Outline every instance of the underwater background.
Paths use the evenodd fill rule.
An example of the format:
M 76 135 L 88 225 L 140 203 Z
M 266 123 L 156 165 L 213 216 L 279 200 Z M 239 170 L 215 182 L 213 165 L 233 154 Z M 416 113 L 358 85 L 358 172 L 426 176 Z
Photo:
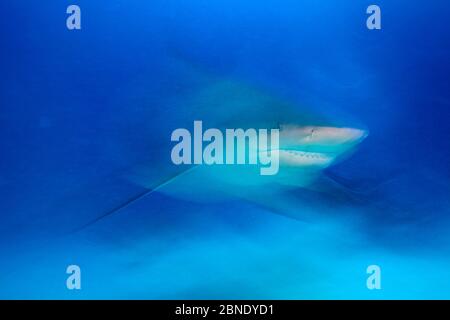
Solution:
M 313 0 L 221 1 L 127 0 L 101 1 L 1 1 L 0 105 L 0 299 L 450 299 L 450 82 L 449 1 L 394 0 L 360 1 Z M 156 192 L 140 198 L 116 213 L 98 218 L 147 189 L 126 178 L 130 169 L 143 166 L 158 172 L 164 158 L 170 166 L 170 130 L 177 128 L 172 120 L 184 117 L 184 96 L 199 87 L 198 73 L 231 78 L 343 123 L 361 127 L 371 132 L 350 158 L 327 169 L 327 173 L 361 195 L 359 205 L 333 198 L 316 198 L 314 192 L 303 198 L 310 219 L 297 219 L 274 213 L 253 203 L 236 199 L 207 203 L 178 199 Z M 67 266 L 72 264 L 81 266 L 82 290 L 66 289 Z M 373 3 L 381 6 L 382 30 L 368 30 L 366 8 Z M 81 30 L 66 29 L 66 8 L 73 3 L 81 7 Z M 367 266 L 380 265 L 382 290 L 367 290 Z

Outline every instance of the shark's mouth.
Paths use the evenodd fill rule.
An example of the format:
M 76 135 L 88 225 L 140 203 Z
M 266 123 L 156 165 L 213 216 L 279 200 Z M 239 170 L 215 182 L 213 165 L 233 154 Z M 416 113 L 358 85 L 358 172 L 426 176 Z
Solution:
M 367 132 L 363 130 L 351 128 L 326 127 L 316 126 L 308 126 L 282 125 L 280 129 L 280 147 L 271 151 L 278 152 L 280 161 L 280 165 L 299 167 L 314 167 L 325 168 L 332 164 L 339 156 L 349 151 L 367 136 Z
M 280 162 L 280 165 L 289 166 L 297 166 L 301 167 L 306 166 L 312 166 L 327 167 L 334 161 L 335 155 L 328 153 L 312 152 L 293 149 L 278 149 Z

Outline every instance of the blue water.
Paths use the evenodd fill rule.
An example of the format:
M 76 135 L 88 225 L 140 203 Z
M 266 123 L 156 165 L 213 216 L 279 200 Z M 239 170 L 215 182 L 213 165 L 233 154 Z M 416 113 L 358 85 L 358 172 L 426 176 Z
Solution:
M 225 298 L 274 299 L 381 299 L 450 298 L 450 142 L 450 61 L 450 30 L 447 17 L 450 6 L 447 1 L 375 1 L 382 9 L 382 29 L 369 31 L 365 24 L 368 1 L 305 0 L 285 1 L 140 1 L 136 0 L 36 2 L 19 0 L 1 3 L 0 98 L 0 298 L 15 299 L 57 298 L 66 299 L 104 298 L 147 299 Z M 165 154 L 171 139 L 159 140 L 159 135 L 171 126 L 166 115 L 176 113 L 181 96 L 196 87 L 173 60 L 182 58 L 212 74 L 231 77 L 338 120 L 367 128 L 371 134 L 349 159 L 329 169 L 329 173 L 364 195 L 364 205 L 338 204 L 329 199 L 314 207 L 318 218 L 307 222 L 277 215 L 254 204 L 233 198 L 221 204 L 201 204 L 154 193 L 78 232 L 73 231 L 144 189 L 122 177 L 130 167 L 151 163 L 156 155 Z M 69 31 L 66 27 L 66 7 L 75 2 L 82 10 L 82 30 Z M 78 264 L 82 271 L 82 290 L 66 289 L 66 266 Z M 381 266 L 381 290 L 366 289 L 366 267 L 373 264 Z

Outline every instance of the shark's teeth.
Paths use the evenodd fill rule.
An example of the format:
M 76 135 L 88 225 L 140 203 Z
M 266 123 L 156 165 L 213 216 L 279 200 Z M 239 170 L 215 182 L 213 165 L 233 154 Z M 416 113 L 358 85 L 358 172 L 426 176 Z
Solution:
M 326 159 L 330 158 L 330 157 L 322 153 L 308 152 L 299 151 L 295 150 L 280 150 L 280 152 L 286 152 L 290 154 L 295 156 L 311 158 L 318 159 Z
M 309 166 L 313 166 L 326 167 L 331 164 L 334 158 L 330 155 L 322 153 L 312 152 L 308 152 L 296 150 L 287 150 L 282 149 L 278 150 L 280 158 L 280 165 L 297 166 L 304 167 Z

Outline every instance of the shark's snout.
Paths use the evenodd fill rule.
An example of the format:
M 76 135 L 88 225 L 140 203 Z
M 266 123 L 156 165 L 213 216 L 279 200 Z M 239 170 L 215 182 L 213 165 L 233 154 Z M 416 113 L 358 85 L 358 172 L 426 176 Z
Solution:
M 368 133 L 366 130 L 346 127 L 314 126 L 280 125 L 280 164 L 289 166 L 310 167 L 312 166 L 324 168 L 330 165 L 338 157 L 354 148 L 358 144 L 367 137 Z
M 351 143 L 357 143 L 363 140 L 367 135 L 367 131 L 354 128 L 343 127 L 343 128 L 337 127 L 311 126 L 281 125 L 280 128 L 280 143 L 287 147 L 296 146 L 300 147 L 311 146 L 334 146 Z

